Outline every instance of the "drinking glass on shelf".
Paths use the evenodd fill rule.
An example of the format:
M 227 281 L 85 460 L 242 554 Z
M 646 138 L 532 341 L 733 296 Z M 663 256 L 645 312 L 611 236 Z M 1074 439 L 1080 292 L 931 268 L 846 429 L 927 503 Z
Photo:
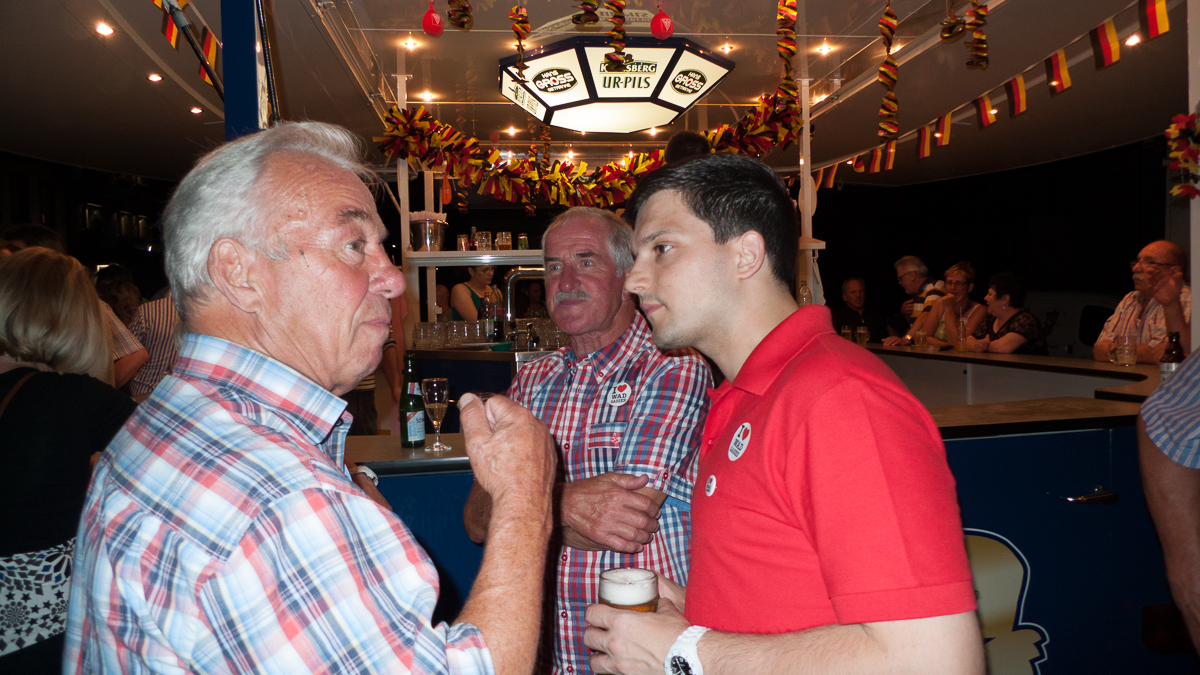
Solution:
M 476 231 L 475 236 L 476 251 L 483 251 L 492 250 L 492 232 Z
M 464 234 L 458 234 L 457 237 L 457 251 L 465 251 L 469 250 L 469 246 L 468 235 Z
M 444 378 L 424 378 L 422 382 L 422 395 L 424 400 L 427 416 L 434 426 L 436 439 L 434 444 L 425 449 L 430 452 L 444 452 L 452 449 L 451 446 L 440 443 L 440 427 L 447 409 L 448 397 L 448 380 Z
M 465 340 L 466 321 L 451 321 L 447 330 L 446 341 L 446 346 L 451 347 L 458 347 L 462 345 Z
M 497 250 L 512 250 L 512 237 L 511 232 L 505 232 L 504 231 L 496 233 L 495 245 Z

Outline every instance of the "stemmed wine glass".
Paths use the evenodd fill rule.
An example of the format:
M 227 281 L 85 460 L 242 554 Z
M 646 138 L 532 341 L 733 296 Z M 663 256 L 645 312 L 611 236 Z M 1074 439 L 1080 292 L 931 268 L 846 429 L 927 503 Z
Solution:
M 435 429 L 436 439 L 434 444 L 426 448 L 427 451 L 436 452 L 442 452 L 452 450 L 451 446 L 440 443 L 440 427 L 446 411 L 448 399 L 448 380 L 444 378 L 424 378 L 422 382 L 422 394 L 426 409 L 426 413 L 432 422 Z

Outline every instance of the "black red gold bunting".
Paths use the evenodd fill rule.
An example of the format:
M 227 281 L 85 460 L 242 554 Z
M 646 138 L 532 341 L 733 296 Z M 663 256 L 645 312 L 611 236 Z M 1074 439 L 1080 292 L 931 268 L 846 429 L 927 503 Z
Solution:
M 1166 0 L 1139 0 L 1139 20 L 1142 30 L 1149 40 L 1169 31 L 1169 22 L 1166 5 Z
M 880 172 L 882 170 L 883 160 L 883 153 L 882 148 L 877 148 L 872 151 L 871 158 L 868 165 L 868 173 L 872 174 Z
M 835 179 L 839 164 L 836 163 L 821 170 L 822 172 L 822 179 L 820 182 L 820 187 L 832 189 L 834 186 Z
M 953 11 L 953 4 L 952 0 L 947 0 L 947 18 L 940 22 L 941 28 L 939 32 L 940 39 L 943 41 L 950 41 L 962 35 L 965 29 L 965 21 L 961 18 L 956 16 Z
M 858 173 L 862 173 L 866 170 L 866 166 L 862 157 L 862 155 L 856 155 L 852 162 L 852 167 L 854 171 Z
M 898 24 L 898 20 L 889 0 L 878 23 L 880 32 L 885 49 L 885 58 L 879 67 L 877 80 L 886 90 L 884 97 L 879 110 L 878 136 L 885 140 L 893 140 L 898 132 L 898 100 L 894 92 L 898 77 L 898 63 L 891 53 L 895 34 Z
M 884 170 L 892 170 L 894 166 L 895 157 L 897 142 L 895 139 L 887 143 L 884 148 L 884 152 L 885 156 L 884 161 Z
M 985 128 L 996 121 L 996 113 L 990 101 L 990 97 L 986 93 L 974 101 L 978 114 L 978 119 L 980 128 Z
M 581 11 L 579 13 L 572 15 L 572 22 L 576 25 L 591 25 L 599 22 L 599 17 L 597 13 L 600 0 L 581 0 L 578 6 Z
M 1005 86 L 1007 91 L 1010 111 L 1010 116 L 1014 117 L 1026 111 L 1027 102 L 1026 89 L 1023 74 L 1019 74 L 1008 81 Z
M 612 27 L 608 32 L 612 51 L 604 55 L 604 65 L 606 72 L 624 72 L 626 68 L 626 63 L 631 60 L 631 56 L 624 53 L 626 42 L 625 20 L 624 13 L 626 0 L 606 0 L 604 4 L 612 13 L 610 20 Z
M 989 61 L 987 37 L 985 32 L 988 10 L 986 3 L 979 0 L 972 0 L 972 8 L 967 10 L 965 14 L 965 21 L 966 29 L 971 31 L 971 38 L 963 43 L 967 47 L 968 58 L 966 64 L 968 68 L 974 68 L 987 69 Z
M 162 33 L 172 47 L 178 50 L 178 40 L 179 32 L 177 27 L 170 15 L 168 11 L 164 9 L 163 12 Z
M 947 146 L 950 142 L 953 111 L 939 118 L 935 133 L 938 147 Z
M 1175 115 L 1165 133 L 1168 142 L 1170 163 L 1169 169 L 1180 172 L 1177 184 L 1171 187 L 1170 194 L 1194 199 L 1200 195 L 1197 185 L 1200 180 L 1200 167 L 1197 162 L 1200 158 L 1200 140 L 1197 136 L 1196 120 L 1197 115 L 1193 113 L 1188 115 Z
M 786 81 L 793 80 L 794 75 L 792 61 L 796 53 L 795 25 L 797 16 L 797 9 L 796 0 L 779 0 L 777 7 L 777 57 L 782 61 L 784 74 L 782 79 Z
M 918 128 L 917 151 L 918 159 L 924 159 L 931 155 L 933 135 L 931 125 L 924 125 Z
M 508 17 L 512 23 L 512 29 L 517 41 L 518 60 L 514 68 L 516 72 L 516 81 L 525 82 L 524 72 L 528 67 L 524 62 L 524 40 L 528 38 L 530 31 L 530 23 L 526 8 L 519 6 L 513 6 Z
M 1113 19 L 1109 18 L 1088 34 L 1092 45 L 1095 62 L 1097 69 L 1111 65 L 1120 60 L 1120 42 Z
M 215 36 L 208 27 L 204 27 L 202 35 L 202 50 L 204 57 L 215 70 L 218 46 Z M 207 73 L 202 63 L 200 69 L 200 74 L 205 82 L 209 84 L 213 84 Z
M 468 0 L 448 0 L 448 4 L 447 19 L 451 26 L 461 31 L 469 31 L 473 26 L 472 8 Z
M 1071 87 L 1072 83 L 1069 73 L 1067 59 L 1064 49 L 1059 49 L 1045 61 L 1045 65 L 1047 73 L 1047 82 L 1052 94 L 1062 93 Z

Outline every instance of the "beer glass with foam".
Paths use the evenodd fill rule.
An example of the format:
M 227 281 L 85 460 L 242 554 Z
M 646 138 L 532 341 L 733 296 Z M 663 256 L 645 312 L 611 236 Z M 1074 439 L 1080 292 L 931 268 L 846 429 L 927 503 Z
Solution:
M 657 576 L 653 571 L 637 568 L 617 568 L 604 571 L 600 574 L 599 603 L 618 609 L 646 612 L 656 612 L 658 604 Z

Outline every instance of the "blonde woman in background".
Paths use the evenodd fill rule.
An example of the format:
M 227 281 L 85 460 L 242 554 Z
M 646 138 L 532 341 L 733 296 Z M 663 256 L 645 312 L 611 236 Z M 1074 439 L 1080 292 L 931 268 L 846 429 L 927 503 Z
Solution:
M 0 467 L 0 619 L 0 673 L 60 673 L 74 541 L 91 472 L 91 458 L 103 450 L 133 411 L 135 404 L 112 387 L 113 367 L 108 326 L 87 271 L 76 259 L 46 248 L 31 247 L 0 259 Z
M 973 334 L 988 315 L 982 304 L 972 300 L 969 295 L 974 289 L 975 271 L 970 262 L 964 261 L 953 266 L 946 271 L 944 279 L 946 294 L 935 302 L 924 323 L 925 329 L 930 333 L 926 341 L 937 346 L 953 346 L 958 344 L 960 320 L 965 318 L 966 324 L 965 339 Z

